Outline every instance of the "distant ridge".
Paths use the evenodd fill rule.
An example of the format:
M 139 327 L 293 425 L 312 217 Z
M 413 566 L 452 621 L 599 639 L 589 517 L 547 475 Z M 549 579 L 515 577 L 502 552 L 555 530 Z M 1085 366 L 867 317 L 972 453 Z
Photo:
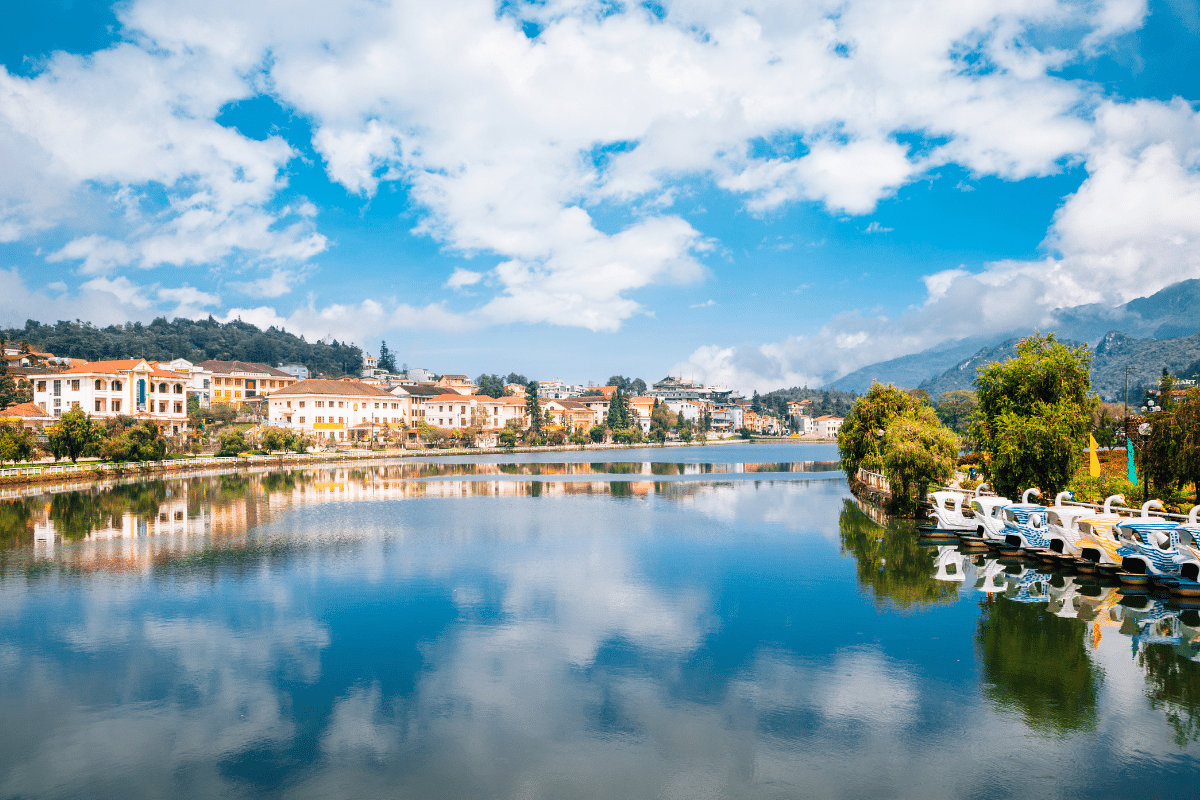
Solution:
M 1138 382 L 1156 382 L 1163 366 L 1173 370 L 1183 370 L 1200 356 L 1185 357 L 1193 350 L 1184 341 L 1200 333 L 1200 279 L 1189 279 L 1171 285 L 1150 296 L 1135 299 L 1117 308 L 1095 304 L 1055 310 L 1053 321 L 1042 329 L 1055 332 L 1061 341 L 1084 342 L 1097 349 L 1093 380 L 1102 395 L 1115 397 L 1109 362 L 1113 359 L 1135 359 L 1146 364 L 1157 363 L 1158 367 L 1138 367 Z M 829 382 L 828 386 L 861 393 L 867 390 L 873 380 L 908 388 L 920 386 L 935 396 L 942 391 L 971 387 L 975 366 L 995 360 L 987 352 L 1008 347 L 1006 358 L 1012 355 L 1011 345 L 1020 338 L 1034 332 L 1032 328 L 984 337 L 978 337 L 942 343 L 919 353 L 869 365 Z M 965 385 L 959 385 L 964 372 L 971 374 Z M 1171 344 L 1165 349 L 1153 345 L 1157 342 Z M 1122 392 L 1124 381 L 1124 366 L 1120 366 Z M 973 361 L 973 367 L 962 366 L 967 361 Z M 1134 373 L 1131 369 L 1130 380 L 1134 386 Z

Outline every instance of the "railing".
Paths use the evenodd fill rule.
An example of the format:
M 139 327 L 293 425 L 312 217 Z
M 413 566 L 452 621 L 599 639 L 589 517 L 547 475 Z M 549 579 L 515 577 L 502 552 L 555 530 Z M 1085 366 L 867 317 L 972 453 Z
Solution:
M 889 494 L 891 493 L 890 482 L 887 477 L 879 473 L 869 471 L 860 467 L 857 472 L 857 480 L 864 484 L 880 490 Z

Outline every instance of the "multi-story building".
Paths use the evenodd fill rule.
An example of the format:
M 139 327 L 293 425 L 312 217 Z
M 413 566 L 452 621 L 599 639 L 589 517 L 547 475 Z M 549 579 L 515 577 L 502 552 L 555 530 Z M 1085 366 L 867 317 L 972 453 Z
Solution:
M 306 366 L 298 364 L 287 365 L 279 364 L 278 369 L 293 376 L 298 380 L 307 380 L 310 376 L 310 372 Z
M 341 441 L 351 438 L 356 426 L 370 427 L 377 425 L 404 424 L 400 400 L 387 391 L 355 381 L 308 379 L 272 391 L 267 401 L 269 424 L 312 435 L 317 438 Z
M 571 384 L 567 384 L 559 380 L 553 381 L 539 381 L 539 397 L 549 399 L 557 399 L 576 398 L 585 391 L 583 385 Z
M 705 409 L 705 404 L 701 401 L 668 401 L 666 404 L 670 410 L 678 415 L 681 414 L 685 420 L 694 425 L 698 423 Z
M 523 398 L 510 396 L 495 398 L 484 395 L 463 396 L 453 392 L 426 399 L 421 406 L 422 418 L 431 427 L 455 430 L 477 425 L 481 429 L 501 429 L 511 420 L 516 420 L 522 427 L 528 423 Z
M 815 435 L 825 438 L 836 438 L 844 419 L 833 415 L 823 415 L 816 417 L 813 421 Z
M 628 406 L 630 413 L 631 420 L 637 424 L 642 428 L 643 434 L 649 434 L 651 423 L 651 415 L 657 398 L 650 396 L 635 396 L 627 398 Z
M 554 425 L 561 425 L 568 434 L 575 433 L 588 433 L 591 427 L 600 420 L 599 414 L 587 405 L 572 399 L 555 399 L 547 400 L 541 403 L 541 407 Z
M 466 375 L 456 374 L 449 374 L 441 376 L 435 385 L 444 390 L 447 390 L 462 395 L 471 395 L 480 388 L 470 381 Z
M 88 363 L 59 372 L 33 376 L 35 404 L 55 418 L 71 408 L 78 407 L 95 417 L 112 417 L 123 415 L 152 420 L 164 424 L 172 434 L 187 430 L 186 388 L 188 376 L 166 370 L 144 359 L 129 359 Z
M 717 431 L 727 432 L 735 431 L 745 426 L 744 411 L 741 406 L 733 403 L 714 403 L 712 414 L 712 428 Z
M 267 397 L 277 390 L 297 383 L 297 378 L 287 372 L 262 364 L 249 362 L 208 360 L 194 366 L 211 374 L 212 396 L 211 401 L 239 406 L 246 402 L 253 402 Z

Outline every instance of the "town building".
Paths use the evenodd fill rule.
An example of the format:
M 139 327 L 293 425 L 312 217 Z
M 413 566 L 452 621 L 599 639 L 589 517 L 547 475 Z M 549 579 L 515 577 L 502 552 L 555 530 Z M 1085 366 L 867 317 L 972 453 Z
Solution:
M 712 429 L 719 432 L 729 432 L 736 431 L 745 426 L 744 409 L 735 403 L 722 403 L 718 402 L 713 404 L 712 413 Z
M 268 424 L 311 435 L 316 438 L 342 441 L 352 438 L 353 432 L 385 425 L 405 425 L 405 420 L 399 399 L 387 391 L 355 381 L 308 379 L 271 391 L 268 401 Z
M 248 362 L 208 360 L 195 365 L 201 370 L 211 374 L 212 402 L 229 404 L 239 406 L 247 402 L 254 402 L 267 397 L 277 390 L 297 383 L 298 379 L 292 374 L 264 364 Z
M 466 375 L 456 374 L 447 374 L 440 377 L 434 384 L 443 389 L 447 389 L 458 394 L 465 395 L 471 395 L 479 389 Z
M 665 401 L 689 401 L 705 400 L 716 403 L 729 401 L 733 391 L 721 386 L 708 387 L 698 383 L 678 377 L 669 376 L 657 382 L 647 391 L 646 395 Z
M 86 363 L 63 371 L 33 376 L 35 405 L 55 418 L 71 408 L 80 408 L 93 417 L 131 416 L 143 420 L 151 420 L 165 425 L 170 433 L 178 433 L 187 429 L 186 392 L 187 376 L 165 370 L 143 358 Z
M 836 438 L 844 419 L 833 415 L 822 415 L 813 419 L 814 435 L 824 438 Z
M 510 396 L 495 398 L 484 395 L 461 395 L 457 393 L 447 393 L 426 399 L 422 405 L 423 421 L 432 427 L 453 430 L 474 427 L 480 430 L 504 428 L 511 419 L 523 428 L 528 424 L 523 398 Z
M 41 431 L 48 424 L 53 424 L 54 418 L 51 414 L 32 402 L 28 402 L 10 406 L 0 411 L 0 424 L 8 424 L 25 428 L 30 430 Z
M 307 380 L 310 376 L 310 372 L 306 366 L 298 364 L 287 365 L 279 364 L 278 369 L 293 376 L 298 380 Z
M 593 425 L 597 424 L 601 419 L 596 411 L 585 404 L 572 399 L 562 399 L 554 398 L 542 402 L 541 406 L 544 412 L 550 419 L 550 425 L 561 426 L 567 434 L 578 433 L 587 434 Z

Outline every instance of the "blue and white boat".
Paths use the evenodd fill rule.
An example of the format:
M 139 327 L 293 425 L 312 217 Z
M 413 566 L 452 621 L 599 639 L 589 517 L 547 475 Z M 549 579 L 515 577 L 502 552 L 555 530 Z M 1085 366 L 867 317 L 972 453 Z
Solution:
M 1121 571 L 1116 575 L 1126 585 L 1145 585 L 1155 577 L 1179 577 L 1183 562 L 1190 559 L 1179 550 L 1178 523 L 1159 517 L 1150 517 L 1149 510 L 1153 507 L 1164 508 L 1159 500 L 1151 500 L 1142 505 L 1141 516 L 1122 520 L 1112 528 L 1119 546 L 1117 551 L 1121 558 Z
M 976 525 L 976 533 L 975 537 L 960 536 L 965 541 L 970 538 L 996 548 L 1004 541 L 1003 536 L 1004 520 L 1002 510 L 1013 502 L 1007 498 L 996 496 L 982 496 L 976 495 L 971 502 L 971 507 Z
M 1004 525 L 1002 532 L 1006 550 L 1025 550 L 1033 554 L 1049 548 L 1048 530 L 1046 517 L 1047 507 L 1029 502 L 1030 496 L 1040 496 L 1040 491 L 1034 487 L 1023 492 L 1022 503 L 1009 505 L 1002 510 Z
M 1181 560 L 1179 575 L 1170 579 L 1159 579 L 1157 582 L 1166 587 L 1173 595 L 1189 598 L 1200 598 L 1200 524 L 1197 519 L 1197 515 L 1200 511 L 1200 506 L 1194 506 L 1189 513 L 1186 522 L 1179 525 L 1174 531 Z

